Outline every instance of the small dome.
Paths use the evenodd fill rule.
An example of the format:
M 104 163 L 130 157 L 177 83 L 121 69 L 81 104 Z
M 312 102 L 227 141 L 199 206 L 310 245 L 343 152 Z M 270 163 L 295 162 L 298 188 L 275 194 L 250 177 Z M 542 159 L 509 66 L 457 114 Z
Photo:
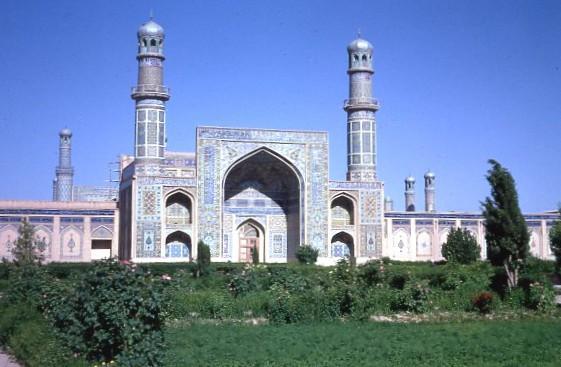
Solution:
M 373 47 L 368 41 L 363 39 L 359 37 L 351 42 L 348 46 L 347 49 L 349 52 L 353 52 L 357 51 L 362 52 L 368 51 L 372 51 Z
M 385 202 L 391 202 L 392 200 L 390 196 L 385 196 Z
M 62 129 L 59 133 L 59 134 L 61 137 L 66 136 L 71 137 L 72 135 L 72 133 L 70 129 L 66 128 Z
M 426 172 L 424 176 L 426 178 L 435 178 L 435 174 L 431 171 L 430 170 Z
M 413 176 L 409 176 L 404 180 L 407 182 L 415 182 L 415 178 Z
M 140 26 L 137 33 L 139 38 L 140 37 L 145 36 L 150 36 L 163 37 L 164 35 L 164 29 L 158 24 L 152 20 L 150 20 L 141 26 Z

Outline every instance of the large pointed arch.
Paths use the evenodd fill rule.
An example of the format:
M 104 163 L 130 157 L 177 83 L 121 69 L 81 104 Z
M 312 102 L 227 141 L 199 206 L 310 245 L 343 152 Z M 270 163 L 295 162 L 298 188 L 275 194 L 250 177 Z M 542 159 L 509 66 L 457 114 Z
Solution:
M 269 254 L 275 257 L 285 257 L 293 260 L 297 249 L 304 237 L 304 205 L 305 193 L 304 180 L 302 174 L 292 162 L 276 152 L 266 147 L 261 147 L 246 154 L 235 161 L 225 172 L 222 183 L 223 218 L 227 215 L 236 217 L 249 218 L 264 217 L 269 219 L 264 230 L 265 235 L 271 239 L 267 245 L 270 249 Z

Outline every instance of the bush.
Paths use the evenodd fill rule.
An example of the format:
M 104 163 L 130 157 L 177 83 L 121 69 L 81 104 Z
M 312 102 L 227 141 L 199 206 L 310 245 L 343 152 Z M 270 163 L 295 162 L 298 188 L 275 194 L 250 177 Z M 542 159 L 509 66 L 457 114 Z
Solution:
M 430 289 L 426 281 L 415 281 L 407 284 L 407 286 L 401 291 L 397 293 L 391 305 L 392 310 L 397 311 L 404 311 L 418 313 L 429 311 L 429 297 Z
M 71 287 L 54 283 L 44 296 L 43 306 L 48 317 L 56 328 L 67 346 L 77 354 L 85 356 L 90 360 L 110 362 L 114 360 L 121 366 L 161 366 L 163 354 L 163 304 L 161 290 L 162 283 L 141 268 L 134 265 L 122 265 L 114 260 L 95 262 L 91 269 L 80 277 L 79 282 Z
M 371 287 L 381 283 L 383 275 L 382 276 L 383 269 L 384 271 L 383 263 L 378 261 L 369 261 L 364 264 L 358 267 L 358 278 L 367 286 Z
M 446 243 L 443 244 L 441 249 L 442 255 L 447 261 L 462 264 L 469 264 L 479 260 L 481 248 L 477 243 L 476 238 L 466 229 L 454 228 L 449 233 Z
M 197 245 L 197 254 L 196 267 L 194 268 L 195 276 L 198 277 L 210 274 L 210 265 L 211 257 L 210 250 L 209 246 L 205 244 L 201 239 Z
M 315 264 L 317 260 L 319 253 L 319 251 L 311 246 L 307 245 L 301 245 L 296 252 L 296 257 L 299 262 L 303 264 Z
M 259 251 L 257 247 L 253 247 L 252 249 L 251 247 L 251 256 L 252 262 L 254 265 L 259 264 Z
M 60 342 L 56 337 L 46 321 L 37 309 L 36 305 L 26 302 L 21 303 L 5 304 L 0 305 L 0 342 L 4 345 L 8 345 L 13 355 L 27 366 L 32 367 L 55 367 L 62 366 L 75 367 L 88 365 L 85 361 L 77 358 L 73 358 L 69 350 L 60 346 Z
M 533 282 L 529 284 L 525 291 L 525 305 L 530 309 L 535 310 L 541 312 L 550 312 L 554 310 L 556 306 L 555 299 L 555 292 L 550 284 L 546 283 Z
M 477 293 L 472 299 L 473 308 L 477 310 L 480 314 L 486 314 L 490 312 L 492 308 L 493 304 L 493 293 L 486 291 Z
M 553 227 L 551 228 L 549 237 L 550 241 L 550 246 L 553 253 L 556 259 L 556 266 L 558 271 L 561 271 L 561 221 L 557 221 Z M 560 211 L 561 214 L 561 208 Z

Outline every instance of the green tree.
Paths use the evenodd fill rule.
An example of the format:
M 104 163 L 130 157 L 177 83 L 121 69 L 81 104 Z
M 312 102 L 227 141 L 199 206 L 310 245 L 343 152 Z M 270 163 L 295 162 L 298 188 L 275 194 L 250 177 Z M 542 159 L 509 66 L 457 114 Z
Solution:
M 319 253 L 319 251 L 311 246 L 307 245 L 302 245 L 297 249 L 296 254 L 295 254 L 298 261 L 303 264 L 314 264 L 317 260 Z
M 447 261 L 455 263 L 468 264 L 475 262 L 479 259 L 481 249 L 477 242 L 476 238 L 466 229 L 457 228 L 453 228 L 449 234 L 446 242 L 442 246 L 442 255 Z
M 34 238 L 35 231 L 33 226 L 27 220 L 23 220 L 20 226 L 18 239 L 14 243 L 12 250 L 12 254 L 14 257 L 14 261 L 19 265 L 27 265 L 39 263 L 44 259 L 43 253 L 45 249 L 46 245 L 43 241 L 38 240 Z
M 251 249 L 251 253 L 252 263 L 255 264 L 259 264 L 259 251 L 257 247 L 252 247 Z
M 195 276 L 198 277 L 208 274 L 209 270 L 211 257 L 210 250 L 209 246 L 205 244 L 202 240 L 199 240 L 197 246 L 197 257 L 195 271 Z
M 485 219 L 486 238 L 488 249 L 488 258 L 494 265 L 503 266 L 507 276 L 507 285 L 510 290 L 517 285 L 520 270 L 529 252 L 529 235 L 526 223 L 519 208 L 517 193 L 514 180 L 509 171 L 494 160 L 489 160 L 491 166 L 486 177 L 491 187 L 491 197 L 487 197 L 483 204 L 483 215 Z
M 557 269 L 559 272 L 561 269 L 561 221 L 557 221 L 553 227 L 551 228 L 549 236 L 551 249 L 555 256 Z M 561 207 L 559 211 L 561 215 Z

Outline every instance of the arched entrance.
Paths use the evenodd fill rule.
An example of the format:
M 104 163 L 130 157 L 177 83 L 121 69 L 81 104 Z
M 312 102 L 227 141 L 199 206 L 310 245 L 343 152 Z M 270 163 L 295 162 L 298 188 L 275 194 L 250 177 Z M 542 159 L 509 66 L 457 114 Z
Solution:
M 332 227 L 337 227 L 354 225 L 354 207 L 353 203 L 351 199 L 343 195 L 339 196 L 332 200 L 331 205 L 331 223 Z
M 239 226 L 238 230 L 239 258 L 240 262 L 252 262 L 253 251 L 259 251 L 262 247 L 263 236 L 263 232 L 255 222 L 251 221 L 248 221 Z
M 181 192 L 175 192 L 166 199 L 166 227 L 172 227 L 187 226 L 192 223 L 192 204 L 191 200 L 185 193 Z
M 355 258 L 354 244 L 353 237 L 349 234 L 345 232 L 340 232 L 332 237 L 331 244 L 332 251 L 332 256 L 337 258 L 346 257 Z
M 176 258 L 185 258 L 191 261 L 191 248 L 192 250 L 191 240 L 190 236 L 185 233 L 180 231 L 176 231 L 167 236 L 166 240 L 165 251 L 165 257 Z
M 249 224 L 257 228 L 262 227 L 259 239 L 263 245 L 263 253 L 259 256 L 266 261 L 277 259 L 295 259 L 295 251 L 301 243 L 301 188 L 302 181 L 294 167 L 280 156 L 273 152 L 263 148 L 247 156 L 234 164 L 224 177 L 224 218 L 233 223 L 243 223 L 247 220 L 253 221 Z M 246 261 L 248 254 L 242 247 L 255 240 L 247 240 L 243 237 L 238 237 L 240 261 Z M 227 235 L 236 229 L 231 227 L 223 232 Z

